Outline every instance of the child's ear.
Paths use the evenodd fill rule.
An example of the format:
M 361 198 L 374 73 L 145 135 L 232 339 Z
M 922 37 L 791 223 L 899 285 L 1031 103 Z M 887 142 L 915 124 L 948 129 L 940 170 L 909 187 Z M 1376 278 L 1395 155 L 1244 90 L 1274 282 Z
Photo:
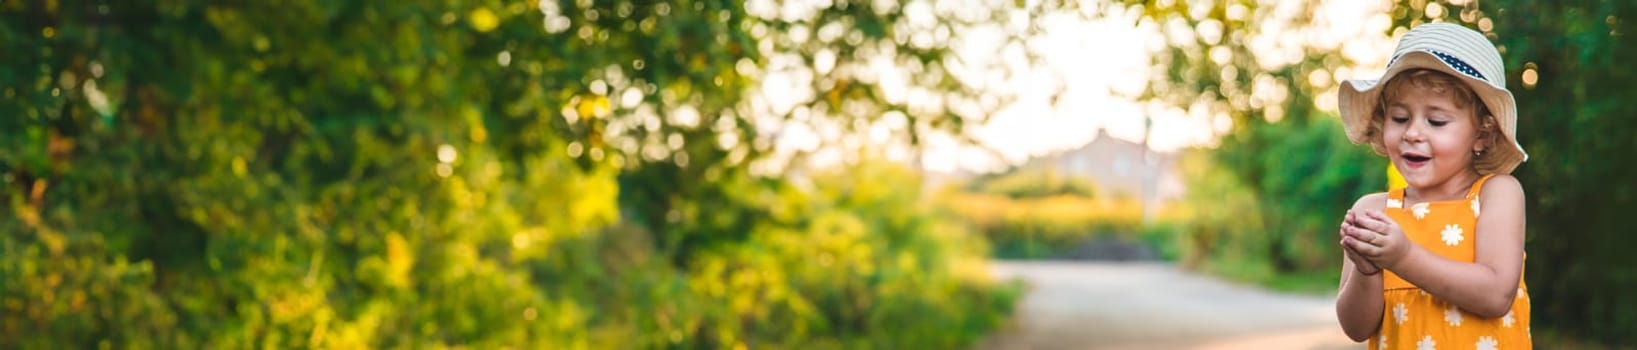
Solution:
M 1476 154 L 1480 154 L 1485 151 L 1488 147 L 1492 146 L 1494 136 L 1495 128 L 1492 116 L 1486 116 L 1480 118 L 1481 122 L 1478 129 L 1477 135 L 1477 139 L 1474 143 L 1473 150 Z

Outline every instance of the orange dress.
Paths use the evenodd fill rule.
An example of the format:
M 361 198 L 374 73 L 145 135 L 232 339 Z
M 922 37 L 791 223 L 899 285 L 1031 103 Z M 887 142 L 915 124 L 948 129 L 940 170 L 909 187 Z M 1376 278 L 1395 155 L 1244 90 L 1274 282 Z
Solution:
M 1383 349 L 1528 349 L 1532 347 L 1529 298 L 1525 284 L 1520 277 L 1516 298 L 1509 313 L 1499 318 L 1480 318 L 1424 291 L 1390 271 L 1384 271 L 1384 312 L 1378 336 L 1370 340 L 1368 348 L 1372 350 Z M 1477 218 L 1480 214 L 1479 192 L 1489 175 L 1477 180 L 1464 200 L 1415 203 L 1405 208 L 1403 188 L 1389 192 L 1385 213 L 1397 223 L 1412 242 L 1444 258 L 1465 262 L 1475 262 L 1475 239 L 1482 239 L 1476 231 Z

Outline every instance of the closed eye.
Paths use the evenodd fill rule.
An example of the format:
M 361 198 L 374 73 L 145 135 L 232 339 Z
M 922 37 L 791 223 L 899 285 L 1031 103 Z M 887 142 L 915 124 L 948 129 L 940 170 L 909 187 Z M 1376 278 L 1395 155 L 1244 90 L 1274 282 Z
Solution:
M 1448 121 L 1438 120 L 1430 120 L 1427 122 L 1433 126 L 1438 127 L 1439 127 L 1443 126 L 1449 123 Z
M 1408 122 L 1410 118 L 1401 116 L 1395 116 L 1390 118 L 1388 119 L 1390 119 L 1395 123 L 1399 124 L 1403 124 Z

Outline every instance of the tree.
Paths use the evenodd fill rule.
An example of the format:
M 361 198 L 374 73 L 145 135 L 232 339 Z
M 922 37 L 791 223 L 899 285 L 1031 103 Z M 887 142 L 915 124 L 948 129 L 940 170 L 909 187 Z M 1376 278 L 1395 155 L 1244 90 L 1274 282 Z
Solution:
M 1637 338 L 1627 330 L 1637 327 L 1637 300 L 1622 291 L 1637 288 L 1637 274 L 1628 268 L 1634 261 L 1624 249 L 1633 243 L 1621 209 L 1637 205 L 1637 184 L 1630 177 L 1637 167 L 1616 159 L 1628 159 L 1637 142 L 1628 135 L 1637 125 L 1630 117 L 1637 109 L 1628 102 L 1637 74 L 1622 58 L 1637 55 L 1627 19 L 1637 17 L 1637 6 L 1619 2 L 1576 1 L 1545 3 L 1498 1 L 1463 5 L 1428 4 L 1456 9 L 1440 20 L 1460 23 L 1483 31 L 1496 43 L 1506 65 L 1507 85 L 1518 103 L 1518 138 L 1531 158 L 1515 172 L 1528 196 L 1526 280 L 1530 287 L 1535 322 L 1572 337 L 1582 337 L 1610 344 L 1632 344 Z M 1403 25 L 1429 20 L 1414 2 L 1395 8 L 1396 21 Z
M 1175 107 L 1203 119 L 1198 122 L 1231 124 L 1215 149 L 1216 164 L 1234 175 L 1230 177 L 1248 187 L 1266 210 L 1258 210 L 1261 232 L 1237 237 L 1257 237 L 1275 274 L 1334 270 L 1339 264 L 1339 248 L 1332 242 L 1339 217 L 1359 195 L 1383 190 L 1384 178 L 1379 170 L 1386 163 L 1368 150 L 1349 145 L 1333 112 L 1315 103 L 1327 95 L 1333 95 L 1340 79 L 1352 78 L 1345 68 L 1353 64 L 1343 49 L 1359 43 L 1325 40 L 1315 34 L 1326 32 L 1320 9 L 1323 4 L 1250 1 L 1211 2 L 1207 3 L 1126 1 L 1117 3 L 1140 12 L 1139 25 L 1155 28 L 1168 45 L 1153 53 L 1155 71 L 1146 91 L 1135 98 Z
M 850 233 L 901 237 L 856 239 L 880 250 L 838 261 L 841 267 L 892 265 L 804 277 L 790 273 L 808 251 L 766 248 L 842 225 L 813 217 L 852 216 L 835 222 L 921 222 L 926 211 L 864 212 L 857 206 L 913 208 L 889 195 L 863 202 L 811 199 L 786 181 L 750 170 L 768 155 L 780 120 L 828 121 L 849 127 L 897 111 L 909 121 L 899 131 L 912 146 L 924 132 L 956 132 L 982 110 L 962 109 L 979 92 L 952 78 L 947 48 L 934 39 L 969 20 L 924 3 L 841 2 L 809 8 L 709 1 L 488 1 L 132 2 L 0 1 L 0 177 L 0 346 L 309 347 L 386 347 L 428 344 L 645 347 L 720 347 L 824 341 L 839 344 L 957 346 L 992 326 L 1007 307 L 1007 294 L 945 267 L 980 251 L 926 223 Z M 775 68 L 807 72 L 812 89 L 771 114 L 754 92 Z M 884 60 L 907 73 L 902 87 L 871 80 L 870 60 Z M 936 103 L 895 98 L 894 87 L 940 96 Z M 931 14 L 931 22 L 906 19 L 905 12 Z M 878 301 L 878 312 L 847 314 Z M 953 325 L 964 332 L 932 332 Z

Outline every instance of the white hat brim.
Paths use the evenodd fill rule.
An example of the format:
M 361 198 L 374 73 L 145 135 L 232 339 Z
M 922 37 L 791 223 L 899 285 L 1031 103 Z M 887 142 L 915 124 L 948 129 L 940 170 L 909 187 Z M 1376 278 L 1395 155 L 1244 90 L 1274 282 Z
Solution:
M 1446 73 L 1463 81 L 1476 93 L 1494 117 L 1502 134 L 1505 145 L 1492 145 L 1491 150 L 1475 161 L 1475 166 L 1483 173 L 1508 174 L 1520 164 L 1527 160 L 1528 156 L 1516 139 L 1516 126 L 1517 116 L 1514 97 L 1510 92 L 1459 72 L 1432 54 L 1424 51 L 1411 51 L 1405 53 L 1392 63 L 1379 79 L 1345 80 L 1340 87 L 1338 106 L 1348 139 L 1355 144 L 1371 144 L 1378 154 L 1383 151 L 1374 144 L 1383 140 L 1369 140 L 1368 129 L 1384 85 L 1399 73 L 1414 69 L 1428 69 Z

